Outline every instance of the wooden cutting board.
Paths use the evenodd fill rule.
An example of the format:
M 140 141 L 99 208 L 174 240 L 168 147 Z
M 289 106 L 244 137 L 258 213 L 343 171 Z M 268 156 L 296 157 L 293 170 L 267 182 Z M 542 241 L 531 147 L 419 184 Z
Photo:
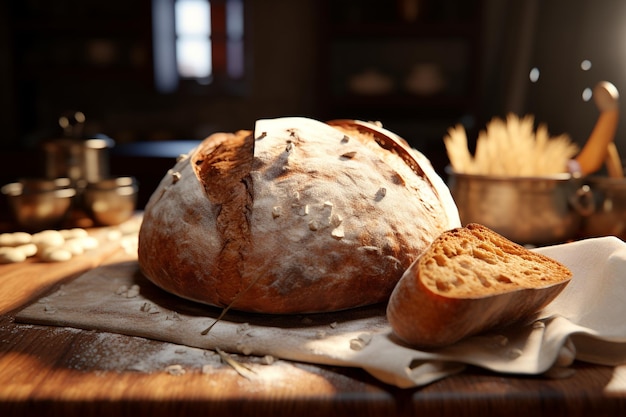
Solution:
M 12 264 L 0 265 L 0 283 L 5 294 L 11 294 L 11 297 L 0 297 L 0 314 L 9 312 L 21 306 L 25 300 L 32 300 L 40 297 L 50 291 L 51 287 L 67 282 L 104 263 L 115 262 L 137 258 L 135 254 L 129 254 L 122 248 L 119 240 L 109 240 L 106 236 L 107 230 L 95 230 L 90 235 L 97 237 L 100 243 L 98 247 L 87 252 L 82 255 L 73 257 L 70 261 L 58 262 L 43 262 L 35 258 L 30 258 L 23 262 Z
M 281 358 L 322 364 L 349 365 L 344 358 L 354 354 L 359 347 L 354 345 L 360 336 L 387 333 L 390 329 L 385 317 L 385 307 L 381 305 L 334 313 L 284 316 L 256 314 L 231 311 L 206 334 L 206 330 L 216 321 L 223 310 L 182 299 L 158 288 L 142 275 L 136 259 L 109 263 L 91 270 L 72 281 L 61 285 L 56 292 L 41 298 L 16 314 L 16 322 L 98 330 L 146 338 L 206 349 L 219 349 L 229 352 L 260 356 L 269 355 Z

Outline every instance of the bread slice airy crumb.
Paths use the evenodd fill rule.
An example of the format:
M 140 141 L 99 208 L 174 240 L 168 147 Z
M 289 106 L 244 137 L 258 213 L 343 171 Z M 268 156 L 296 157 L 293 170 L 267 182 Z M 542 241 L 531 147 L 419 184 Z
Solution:
M 552 259 L 518 245 L 484 226 L 477 224 L 470 224 L 465 227 L 455 229 L 442 233 L 405 273 L 393 292 L 388 305 L 387 315 L 395 334 L 408 344 L 420 347 L 438 347 L 448 345 L 466 337 L 495 328 L 530 319 L 562 291 L 571 278 L 571 272 L 567 267 Z
M 463 228 L 455 229 L 443 234 L 430 247 L 420 261 L 420 280 L 432 291 L 444 296 L 458 298 L 462 297 L 471 298 L 487 296 L 521 288 L 537 288 L 559 282 L 571 275 L 570 271 L 563 265 L 547 257 L 518 245 L 485 227 L 477 224 L 471 224 Z

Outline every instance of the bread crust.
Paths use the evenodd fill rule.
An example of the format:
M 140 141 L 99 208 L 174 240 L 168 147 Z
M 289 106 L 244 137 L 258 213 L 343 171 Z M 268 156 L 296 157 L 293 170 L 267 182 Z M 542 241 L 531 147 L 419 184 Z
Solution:
M 164 177 L 147 204 L 139 237 L 139 264 L 144 274 L 161 288 L 185 298 L 215 306 L 262 313 L 326 312 L 385 302 L 404 271 L 441 232 L 458 225 L 458 214 L 447 189 L 436 190 L 429 179 L 418 174 L 396 154 L 380 147 L 372 139 L 309 119 L 284 118 L 258 121 L 253 132 L 219 133 L 207 138 Z
M 404 342 L 417 348 L 432 349 L 449 345 L 470 336 L 516 323 L 532 320 L 538 312 L 561 292 L 571 279 L 571 271 L 556 261 L 541 254 L 533 252 L 505 238 L 484 226 L 476 224 L 470 224 L 463 228 L 457 228 L 443 233 L 431 245 L 407 270 L 392 293 L 387 308 L 387 317 L 395 335 Z M 473 277 L 454 275 L 444 263 L 467 263 L 461 268 L 481 271 L 482 278 L 490 280 L 487 287 Z M 464 246 L 473 253 L 473 260 L 457 260 L 461 255 L 457 245 Z M 454 286 L 454 279 L 466 280 L 457 288 L 447 288 L 444 278 Z M 484 249 L 493 251 L 494 258 L 485 260 Z M 439 262 L 439 271 L 433 273 L 432 262 Z M 446 251 L 449 255 L 444 261 L 436 258 Z M 489 272 L 485 272 L 482 262 L 490 263 Z

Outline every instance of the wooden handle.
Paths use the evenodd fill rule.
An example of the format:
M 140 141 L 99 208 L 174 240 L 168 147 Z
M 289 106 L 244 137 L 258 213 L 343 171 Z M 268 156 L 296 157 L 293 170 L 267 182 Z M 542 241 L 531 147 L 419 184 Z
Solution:
M 609 145 L 612 145 L 616 132 L 619 119 L 619 110 L 618 103 L 619 93 L 614 85 L 606 81 L 602 81 L 596 85 L 593 92 L 594 100 L 596 105 L 600 112 L 598 119 L 591 134 L 579 155 L 575 158 L 579 165 L 582 175 L 588 175 L 597 171 L 606 163 L 609 151 Z M 612 146 L 611 152 L 616 152 L 616 148 Z
M 607 152 L 608 146 L 613 140 L 617 127 L 620 112 L 616 109 L 601 113 L 587 142 L 580 153 L 576 158 L 577 161 L 580 165 L 582 175 L 587 175 L 598 171 L 605 162 L 607 157 Z
M 614 178 L 624 178 L 624 173 L 623 168 L 620 156 L 616 146 L 614 142 L 611 142 L 607 147 L 607 157 L 605 162 L 608 176 Z

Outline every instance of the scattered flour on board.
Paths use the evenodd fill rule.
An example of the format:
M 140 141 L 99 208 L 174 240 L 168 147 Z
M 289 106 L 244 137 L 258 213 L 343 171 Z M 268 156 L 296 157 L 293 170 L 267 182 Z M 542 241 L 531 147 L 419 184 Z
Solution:
M 81 346 L 75 346 L 80 353 L 67 358 L 70 369 L 82 371 L 96 371 L 97 373 L 116 372 L 167 373 L 173 377 L 179 377 L 189 373 L 199 373 L 209 376 L 226 371 L 236 373 L 230 366 L 224 363 L 217 352 L 187 346 L 104 332 L 94 332 L 92 337 L 80 342 Z M 268 355 L 261 357 L 230 354 L 234 360 L 239 361 L 247 368 L 251 370 L 250 378 L 238 377 L 238 384 L 247 384 L 248 389 L 257 385 L 261 389 L 267 389 L 269 383 L 273 387 L 291 387 L 293 380 L 303 373 L 319 373 L 318 369 L 310 365 L 293 363 L 288 361 L 280 360 Z M 65 332 L 74 333 L 83 331 L 70 328 L 58 328 L 56 332 Z
M 100 332 L 94 334 L 93 341 L 83 342 L 79 349 L 82 354 L 72 357 L 70 366 L 79 370 L 92 369 L 96 368 L 105 371 L 115 371 L 119 372 L 132 371 L 149 373 L 165 371 L 168 366 L 177 365 L 190 369 L 192 368 L 201 369 L 203 365 L 210 364 L 220 365 L 220 359 L 216 352 L 164 342 L 158 342 L 137 337 L 130 337 L 112 333 Z

